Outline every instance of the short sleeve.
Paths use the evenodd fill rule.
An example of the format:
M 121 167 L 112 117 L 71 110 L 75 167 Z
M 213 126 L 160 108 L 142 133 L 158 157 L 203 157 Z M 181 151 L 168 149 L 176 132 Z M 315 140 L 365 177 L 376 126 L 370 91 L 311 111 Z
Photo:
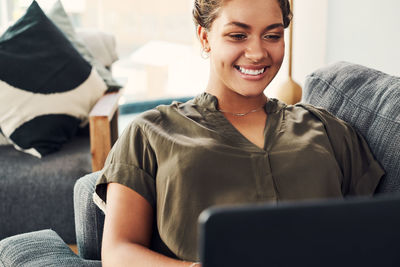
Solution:
M 118 139 L 108 155 L 104 166 L 97 181 L 95 192 L 93 197 L 96 204 L 105 212 L 107 184 L 112 182 L 121 184 L 132 189 L 141 195 L 155 208 L 155 178 L 157 170 L 157 161 L 153 150 L 149 144 L 148 140 L 142 129 L 137 123 L 133 122 L 124 131 Z
M 337 161 L 342 171 L 343 176 L 342 187 L 342 191 L 343 195 L 372 195 L 375 191 L 381 179 L 384 175 L 384 171 L 380 165 L 376 160 L 363 136 L 347 123 L 337 118 L 324 109 L 317 108 L 310 105 L 302 105 L 321 120 L 324 125 Z

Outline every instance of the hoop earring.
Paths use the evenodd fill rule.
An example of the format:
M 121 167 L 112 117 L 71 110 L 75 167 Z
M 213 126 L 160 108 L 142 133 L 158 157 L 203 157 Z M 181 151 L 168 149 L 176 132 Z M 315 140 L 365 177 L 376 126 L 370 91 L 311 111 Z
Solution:
M 207 48 L 203 48 L 201 52 L 201 57 L 204 59 L 208 59 L 210 55 L 209 56 L 209 51 L 211 51 Z

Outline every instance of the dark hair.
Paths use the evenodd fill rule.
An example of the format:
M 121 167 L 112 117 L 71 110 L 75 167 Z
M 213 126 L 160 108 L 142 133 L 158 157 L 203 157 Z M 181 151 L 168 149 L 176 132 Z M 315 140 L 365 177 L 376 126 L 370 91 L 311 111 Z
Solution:
M 229 1 L 227 0 L 195 0 L 193 9 L 192 13 L 194 22 L 197 27 L 199 25 L 208 30 L 210 29 L 213 22 L 216 18 L 221 7 L 224 1 Z M 280 6 L 282 13 L 284 26 L 286 29 L 289 25 L 292 18 L 292 13 L 290 7 L 289 0 L 277 0 Z

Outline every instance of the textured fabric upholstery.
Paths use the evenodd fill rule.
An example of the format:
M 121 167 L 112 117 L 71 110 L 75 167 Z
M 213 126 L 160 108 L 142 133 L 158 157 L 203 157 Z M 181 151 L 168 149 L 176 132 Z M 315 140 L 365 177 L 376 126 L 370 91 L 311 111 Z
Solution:
M 90 267 L 101 266 L 100 258 L 102 236 L 104 221 L 104 215 L 100 209 L 96 206 L 92 200 L 92 194 L 94 190 L 97 177 L 99 173 L 95 172 L 83 177 L 76 182 L 74 189 L 74 201 L 76 228 L 76 239 L 79 252 L 79 256 L 73 253 L 61 237 L 56 234 L 53 230 L 45 230 L 17 235 L 3 239 L 0 243 L 0 267 L 21 267 L 42 266 L 55 267 L 63 266 Z M 58 211 L 54 212 L 55 216 L 63 212 L 62 208 L 58 208 Z M 73 215 L 69 218 L 73 220 Z M 68 195 L 72 195 L 71 191 Z M 62 229 L 57 230 L 62 231 Z
M 92 267 L 101 266 L 101 262 L 84 260 L 75 254 L 53 230 L 43 230 L 39 231 L 18 235 L 4 239 L 0 242 L 0 267 L 32 267 L 36 266 L 57 267 L 63 266 L 80 267 Z
M 22 233 L 50 228 L 54 230 L 68 243 L 75 243 L 75 237 L 73 205 L 73 188 L 76 180 L 86 174 L 91 172 L 90 144 L 88 136 L 81 136 L 64 145 L 62 149 L 41 159 L 32 156 L 18 151 L 11 146 L 0 146 L 0 240 L 9 236 Z
M 365 138 L 370 146 L 371 150 L 386 172 L 386 175 L 379 187 L 377 192 L 391 192 L 400 191 L 400 77 L 392 76 L 376 70 L 359 65 L 346 62 L 340 62 L 320 69 L 308 76 L 303 91 L 303 102 L 308 103 L 325 108 L 333 114 L 349 123 L 357 129 Z
M 83 177 L 76 182 L 74 189 L 74 202 L 75 222 L 78 250 L 81 257 L 85 259 L 96 260 L 101 260 L 101 245 L 104 222 L 104 214 L 94 203 L 92 197 L 99 172 L 94 173 L 90 174 Z

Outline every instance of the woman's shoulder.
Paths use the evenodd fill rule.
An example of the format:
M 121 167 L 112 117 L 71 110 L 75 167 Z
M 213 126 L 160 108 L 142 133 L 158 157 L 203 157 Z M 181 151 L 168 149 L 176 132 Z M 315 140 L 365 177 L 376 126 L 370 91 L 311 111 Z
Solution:
M 143 112 L 139 114 L 133 119 L 129 125 L 130 128 L 140 128 L 147 131 L 156 128 L 160 129 L 161 128 L 169 127 L 173 124 L 180 122 L 182 117 L 184 118 L 190 116 L 194 109 L 192 102 L 194 101 L 190 100 L 186 102 L 182 102 L 174 101 L 168 105 L 160 105 L 152 109 Z
M 304 110 L 310 114 L 316 119 L 322 122 L 327 132 L 330 137 L 335 139 L 342 140 L 347 137 L 353 138 L 359 134 L 357 130 L 351 125 L 347 122 L 330 113 L 329 111 L 323 108 L 308 104 L 304 103 L 299 103 L 293 106 L 296 109 Z
M 321 107 L 316 106 L 309 104 L 303 103 L 299 103 L 293 106 L 299 109 L 305 110 L 320 120 L 325 124 L 335 124 L 340 125 L 346 127 L 351 127 L 347 122 L 339 118 L 331 113 L 327 110 Z

